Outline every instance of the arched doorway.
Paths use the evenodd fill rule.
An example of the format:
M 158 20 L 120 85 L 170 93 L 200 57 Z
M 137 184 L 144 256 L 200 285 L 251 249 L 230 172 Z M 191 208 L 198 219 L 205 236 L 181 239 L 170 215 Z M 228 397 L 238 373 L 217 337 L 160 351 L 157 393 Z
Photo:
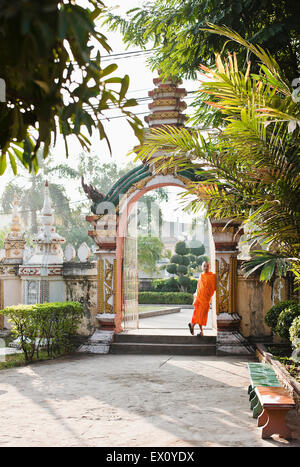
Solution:
M 85 218 L 92 224 L 92 230 L 88 233 L 94 240 L 97 246 L 96 254 L 98 258 L 97 265 L 97 307 L 95 315 L 102 329 L 112 330 L 116 333 L 122 333 L 122 279 L 123 273 L 124 239 L 127 233 L 128 214 L 134 205 L 145 193 L 158 187 L 171 186 L 187 187 L 191 181 L 200 181 L 207 177 L 204 171 L 196 175 L 193 169 L 182 170 L 177 172 L 176 169 L 162 169 L 157 164 L 148 160 L 148 162 L 140 165 L 129 172 L 116 183 L 106 195 L 99 194 L 93 187 L 84 187 L 89 197 L 94 201 L 91 209 L 94 214 Z M 242 233 L 239 222 L 233 222 L 228 219 L 220 221 L 210 218 L 211 236 L 211 244 L 210 253 L 212 270 L 217 274 L 217 288 L 213 303 L 214 315 L 214 326 L 225 335 L 227 331 L 232 330 L 232 336 L 236 336 L 236 330 L 239 326 L 240 318 L 236 311 L 238 242 Z M 187 94 L 185 89 L 178 87 L 182 82 L 171 79 L 163 81 L 160 77 L 153 80 L 155 86 L 154 90 L 149 92 L 149 96 L 154 100 L 148 105 L 150 112 L 145 119 L 150 128 L 165 125 L 183 127 L 187 117 L 181 112 L 188 106 L 183 100 Z
M 98 258 L 97 315 L 102 327 L 112 329 L 117 333 L 122 332 L 123 308 L 123 270 L 124 244 L 127 234 L 128 217 L 135 203 L 146 193 L 157 188 L 169 186 L 175 186 L 185 189 L 196 177 L 192 170 L 177 172 L 162 172 L 156 169 L 154 164 L 144 164 L 131 171 L 114 185 L 108 194 L 95 202 L 93 206 L 94 216 L 88 216 L 87 220 L 93 225 L 93 230 L 89 232 L 98 246 L 96 253 Z M 213 327 L 227 326 L 238 318 L 235 307 L 237 259 L 238 250 L 237 246 L 240 235 L 238 222 L 217 221 L 210 219 L 210 251 L 212 271 L 216 273 L 218 286 L 213 303 Z

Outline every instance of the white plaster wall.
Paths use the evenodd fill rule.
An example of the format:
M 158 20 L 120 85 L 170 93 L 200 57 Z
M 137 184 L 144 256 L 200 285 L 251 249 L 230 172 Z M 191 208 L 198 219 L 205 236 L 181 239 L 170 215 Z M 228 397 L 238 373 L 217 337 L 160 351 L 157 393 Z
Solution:
M 22 303 L 22 282 L 19 277 L 14 277 L 16 278 L 3 278 L 4 292 L 4 307 L 20 304 Z M 11 327 L 10 322 L 9 324 L 6 316 L 4 319 L 4 327 L 10 329 Z
M 49 283 L 49 302 L 64 302 L 66 299 L 66 290 L 65 283 L 63 279 L 59 280 L 50 280 Z

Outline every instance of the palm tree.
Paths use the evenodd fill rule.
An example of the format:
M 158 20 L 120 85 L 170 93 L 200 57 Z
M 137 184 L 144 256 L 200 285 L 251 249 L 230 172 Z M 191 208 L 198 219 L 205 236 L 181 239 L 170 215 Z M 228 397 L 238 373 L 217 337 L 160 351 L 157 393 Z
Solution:
M 206 171 L 207 177 L 206 181 L 191 183 L 188 193 L 195 195 L 189 206 L 195 211 L 204 206 L 209 217 L 238 219 L 251 226 L 250 237 L 259 241 L 261 245 L 272 247 L 273 261 L 278 251 L 281 266 L 284 262 L 287 267 L 281 267 L 278 272 L 283 273 L 290 268 L 300 280 L 300 174 L 299 143 L 300 121 L 300 106 L 293 87 L 285 81 L 278 65 L 268 52 L 247 42 L 236 33 L 225 27 L 216 27 L 210 24 L 208 30 L 214 33 L 221 34 L 241 44 L 258 57 L 261 63 L 259 74 L 251 73 L 251 62 L 247 63 L 247 69 L 243 71 L 238 68 L 236 56 L 229 53 L 227 58 L 223 59 L 217 54 L 215 69 L 202 66 L 200 92 L 210 96 L 207 103 L 221 111 L 223 116 L 222 128 L 214 131 L 210 131 L 205 135 L 196 130 L 175 128 L 169 126 L 152 130 L 146 135 L 144 144 L 140 146 L 137 157 L 144 160 L 165 159 L 161 169 L 172 166 L 179 168 L 192 167 Z M 269 269 L 261 276 L 266 280 L 270 278 L 270 263 L 265 262 L 271 259 L 260 252 L 252 269 L 257 268 L 257 261 Z M 156 151 L 163 151 L 163 155 L 155 156 Z

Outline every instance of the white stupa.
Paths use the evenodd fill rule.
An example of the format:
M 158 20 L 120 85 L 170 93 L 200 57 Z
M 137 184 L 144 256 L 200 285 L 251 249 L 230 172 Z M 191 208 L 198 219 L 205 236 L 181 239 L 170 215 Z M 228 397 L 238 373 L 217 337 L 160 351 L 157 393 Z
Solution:
M 48 180 L 45 182 L 44 203 L 41 214 L 41 222 L 40 231 L 32 238 L 35 245 L 33 254 L 27 261 L 27 265 L 38 265 L 46 268 L 49 265 L 61 265 L 63 262 L 63 252 L 61 246 L 65 241 L 65 239 L 57 233 L 54 223 L 54 211 L 52 207 L 51 199 L 49 193 Z

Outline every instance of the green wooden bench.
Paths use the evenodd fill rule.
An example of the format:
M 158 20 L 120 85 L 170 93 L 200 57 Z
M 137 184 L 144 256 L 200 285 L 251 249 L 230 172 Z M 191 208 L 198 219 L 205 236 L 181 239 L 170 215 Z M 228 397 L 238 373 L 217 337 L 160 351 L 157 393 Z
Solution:
M 253 418 L 256 418 L 262 413 L 263 409 L 257 394 L 255 388 L 259 386 L 262 387 L 280 387 L 281 385 L 279 382 L 273 369 L 270 365 L 261 363 L 248 363 L 248 368 L 250 379 L 250 384 L 248 388 L 248 391 L 250 403 L 250 407 L 253 412 Z

